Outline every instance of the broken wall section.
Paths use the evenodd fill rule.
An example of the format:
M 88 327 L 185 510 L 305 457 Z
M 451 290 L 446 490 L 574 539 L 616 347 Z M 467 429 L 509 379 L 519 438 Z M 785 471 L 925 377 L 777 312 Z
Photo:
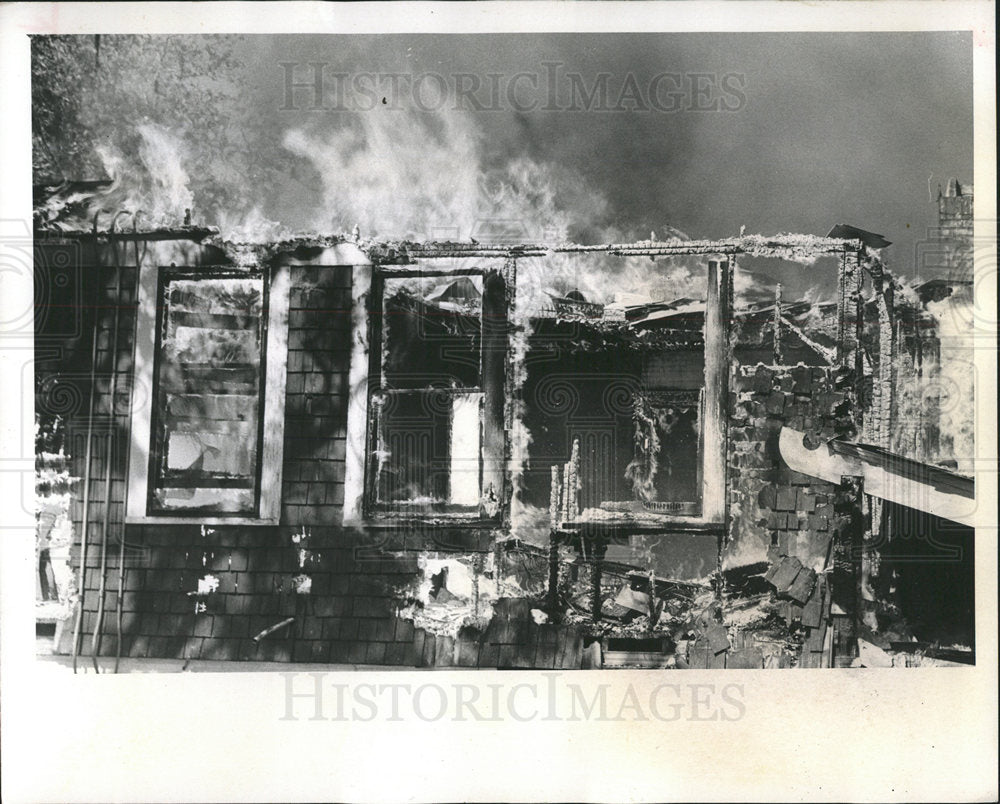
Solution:
M 832 597 L 831 581 L 837 546 L 842 540 L 838 486 L 790 470 L 779 456 L 778 435 L 784 426 L 805 432 L 807 442 L 818 444 L 839 437 L 851 437 L 855 431 L 851 398 L 854 376 L 850 370 L 829 366 L 738 366 L 733 374 L 729 424 L 728 489 L 730 508 L 729 526 L 721 563 L 726 589 L 722 619 L 733 645 L 744 645 L 756 662 L 757 651 L 762 651 L 765 666 L 830 667 L 834 630 L 830 628 Z
M 778 435 L 783 425 L 806 432 L 817 443 L 851 435 L 854 429 L 848 391 L 852 379 L 848 371 L 831 367 L 769 366 L 739 366 L 734 373 L 729 420 L 728 492 L 730 505 L 729 530 L 721 559 L 723 572 L 771 562 L 781 556 L 796 556 L 804 565 L 821 571 L 828 552 L 835 486 L 788 469 L 779 455 Z

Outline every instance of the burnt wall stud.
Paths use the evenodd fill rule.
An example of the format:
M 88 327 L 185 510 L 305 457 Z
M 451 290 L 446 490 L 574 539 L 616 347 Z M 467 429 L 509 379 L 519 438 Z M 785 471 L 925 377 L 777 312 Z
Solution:
M 728 258 L 708 260 L 708 288 L 706 306 L 704 335 L 705 351 L 705 375 L 704 404 L 705 410 L 704 441 L 705 446 L 703 480 L 703 519 L 714 522 L 723 522 L 725 515 L 725 499 L 727 452 L 727 437 L 726 415 L 728 404 L 728 381 L 730 366 L 729 328 L 732 321 L 732 261 Z

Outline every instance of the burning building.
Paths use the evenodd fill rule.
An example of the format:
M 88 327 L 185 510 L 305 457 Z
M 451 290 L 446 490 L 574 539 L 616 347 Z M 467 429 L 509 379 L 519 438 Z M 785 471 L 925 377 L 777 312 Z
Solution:
M 723 668 L 867 666 L 973 661 L 971 423 L 942 304 L 959 309 L 967 289 L 956 280 L 905 287 L 883 267 L 877 235 L 842 226 L 827 236 L 785 235 L 604 244 L 369 241 L 355 234 L 244 243 L 193 225 L 145 227 L 140 216 L 97 217 L 89 230 L 59 226 L 51 192 L 40 197 L 34 256 L 39 269 L 37 334 L 62 346 L 38 355 L 36 415 L 63 423 L 62 453 L 73 477 L 68 512 L 77 585 L 58 649 L 73 656 L 253 660 L 482 668 L 616 666 Z M 820 303 L 735 296 L 740 262 L 778 259 L 837 274 L 837 299 Z

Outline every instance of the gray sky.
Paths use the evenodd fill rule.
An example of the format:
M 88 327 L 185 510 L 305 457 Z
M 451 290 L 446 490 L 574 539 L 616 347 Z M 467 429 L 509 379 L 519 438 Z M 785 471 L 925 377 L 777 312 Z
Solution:
M 383 77 L 377 90 L 389 103 L 353 112 L 330 111 L 339 103 L 368 104 L 366 96 L 331 97 L 340 73 L 435 73 L 453 89 L 460 73 L 482 78 L 478 99 L 489 107 L 489 80 L 508 83 L 519 71 L 537 75 L 538 89 L 529 78 L 520 78 L 515 102 L 531 110 L 517 111 L 502 91 L 499 111 L 471 110 L 469 96 L 460 104 L 482 132 L 485 168 L 521 156 L 577 172 L 590 192 L 607 199 L 598 221 L 633 237 L 646 237 L 652 229 L 665 236 L 670 225 L 694 237 L 734 236 L 744 224 L 749 232 L 795 231 L 824 234 L 838 221 L 883 233 L 896 244 L 887 255 L 896 271 L 912 274 L 914 246 L 934 222 L 933 192 L 951 176 L 973 181 L 971 38 L 961 33 L 833 34 L 666 34 L 311 37 L 279 36 L 251 40 L 247 50 L 261 114 L 272 116 L 277 126 L 319 133 L 348 124 L 351 116 L 374 115 L 405 121 L 419 111 L 405 85 L 393 99 L 390 80 Z M 590 91 L 606 72 L 610 107 L 633 75 L 639 98 L 620 104 L 647 110 L 577 111 L 570 109 L 570 73 L 579 73 L 582 88 Z M 322 195 L 323 179 L 307 174 L 306 185 L 273 200 L 281 218 L 297 218 Z M 314 76 L 308 62 L 324 62 L 325 110 L 309 110 L 312 89 L 298 89 L 290 104 L 281 100 L 288 68 L 299 82 Z M 671 76 L 654 85 L 661 107 L 681 106 L 668 112 L 652 108 L 650 82 L 661 73 L 682 75 L 680 86 Z M 438 109 L 436 77 L 421 84 L 424 106 Z M 582 239 L 596 234 L 594 214 L 586 214 L 577 233 Z M 797 278 L 776 267 L 770 273 L 795 288 Z M 555 69 L 561 96 L 549 95 L 546 83 Z M 732 111 L 698 111 L 690 106 L 735 105 Z M 709 90 L 694 98 L 692 81 Z M 720 90 L 723 79 L 738 92 Z

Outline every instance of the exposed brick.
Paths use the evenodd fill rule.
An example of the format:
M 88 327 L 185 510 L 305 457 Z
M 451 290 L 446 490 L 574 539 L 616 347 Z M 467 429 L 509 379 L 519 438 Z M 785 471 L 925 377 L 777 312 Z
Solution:
M 788 482 L 794 485 L 810 485 L 815 482 L 815 479 L 808 475 L 803 474 L 793 470 L 787 470 L 787 474 Z
M 756 370 L 754 377 L 752 386 L 754 390 L 763 391 L 768 391 L 772 389 L 773 375 L 772 371 L 760 365 Z
M 815 501 L 812 495 L 804 489 L 799 489 L 797 493 L 796 502 L 796 509 L 797 511 L 809 513 L 815 510 Z
M 775 508 L 784 511 L 791 511 L 795 509 L 796 505 L 796 494 L 794 489 L 786 488 L 782 488 L 777 490 Z

